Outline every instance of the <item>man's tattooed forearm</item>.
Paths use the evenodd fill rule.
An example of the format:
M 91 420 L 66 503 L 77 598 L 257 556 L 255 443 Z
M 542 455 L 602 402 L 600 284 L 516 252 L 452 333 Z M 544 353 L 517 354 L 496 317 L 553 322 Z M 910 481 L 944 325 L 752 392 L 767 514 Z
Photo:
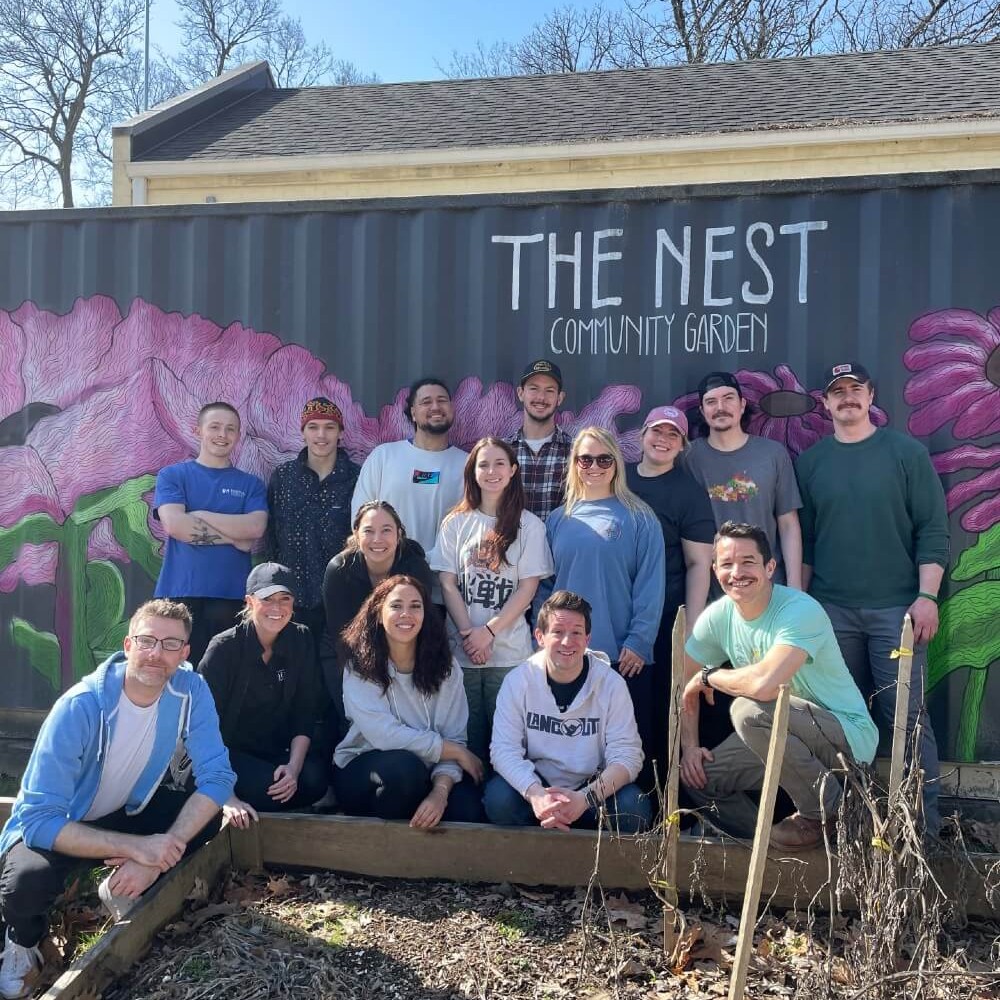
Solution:
M 206 522 L 200 518 L 194 516 L 194 527 L 193 525 L 190 544 L 203 546 L 219 544 L 222 540 L 222 536 Z

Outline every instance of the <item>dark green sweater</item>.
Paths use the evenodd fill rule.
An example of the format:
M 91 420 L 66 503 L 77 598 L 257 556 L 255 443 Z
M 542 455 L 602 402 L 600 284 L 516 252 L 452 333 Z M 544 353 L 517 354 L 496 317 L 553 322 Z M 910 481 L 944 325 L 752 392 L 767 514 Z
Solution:
M 832 437 L 824 438 L 799 456 L 796 468 L 803 504 L 800 514 L 804 564 L 814 567 L 809 592 L 819 600 L 851 608 L 880 608 L 909 605 L 918 596 L 918 565 L 935 563 L 946 567 L 949 553 L 949 531 L 943 488 L 925 447 L 910 436 L 883 427 L 859 443 L 841 443 Z

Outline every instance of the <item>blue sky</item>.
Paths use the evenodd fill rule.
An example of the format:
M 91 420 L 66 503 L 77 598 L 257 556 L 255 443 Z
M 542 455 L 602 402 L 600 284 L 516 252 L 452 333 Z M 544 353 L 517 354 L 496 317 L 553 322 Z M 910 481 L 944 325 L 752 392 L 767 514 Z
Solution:
M 386 82 L 440 78 L 435 60 L 446 66 L 453 50 L 472 51 L 480 39 L 487 47 L 497 40 L 517 40 L 552 9 L 568 0 L 388 0 L 284 0 L 284 11 L 301 19 L 308 40 L 325 40 L 337 57 L 351 60 L 363 70 L 376 73 Z M 154 0 L 151 16 L 151 41 L 169 53 L 175 49 L 179 39 L 173 24 L 177 16 L 174 0 Z M 574 6 L 588 7 L 591 0 L 572 0 Z

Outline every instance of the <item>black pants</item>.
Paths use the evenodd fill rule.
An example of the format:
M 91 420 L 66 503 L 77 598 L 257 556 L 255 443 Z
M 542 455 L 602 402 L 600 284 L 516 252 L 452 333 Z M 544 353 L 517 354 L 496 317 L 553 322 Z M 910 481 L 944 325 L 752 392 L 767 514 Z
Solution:
M 79 869 L 100 866 L 101 859 L 78 858 L 50 850 L 30 848 L 21 840 L 11 847 L 3 857 L 0 878 L 0 912 L 13 940 L 24 947 L 36 946 L 48 930 L 48 914 L 55 900 L 64 889 L 67 878 Z M 88 824 L 108 830 L 142 836 L 166 832 L 180 812 L 190 793 L 160 787 L 143 812 L 128 817 L 123 809 Z M 218 816 L 209 822 L 187 846 L 186 856 L 209 841 L 219 830 L 222 819 Z
M 335 768 L 333 781 L 338 803 L 347 815 L 372 816 L 388 820 L 409 820 L 431 789 L 431 772 L 419 757 L 406 750 L 370 751 L 360 755 L 343 768 Z M 443 820 L 456 822 L 485 822 L 481 790 L 468 775 L 463 775 L 463 780 L 451 789 Z
M 288 763 L 289 751 L 279 754 L 254 755 L 238 750 L 229 750 L 231 766 L 237 775 L 235 794 L 259 812 L 294 811 L 309 807 L 325 795 L 330 784 L 330 767 L 321 757 L 311 752 L 307 754 L 298 778 L 298 787 L 291 799 L 284 803 L 279 803 L 268 795 L 267 790 L 274 782 L 274 772 L 277 765 Z
M 197 668 L 207 648 L 209 642 L 215 635 L 236 625 L 236 616 L 244 605 L 243 601 L 230 599 L 203 597 L 173 597 L 170 599 L 186 605 L 193 617 L 189 659 L 193 666 Z
M 642 779 L 647 775 L 652 776 L 651 751 L 653 736 L 653 680 L 654 664 L 646 663 L 639 674 L 624 678 L 631 698 L 639 736 L 641 741 L 645 758 L 643 773 L 639 780 L 640 788 L 648 790 Z M 612 664 L 613 669 L 620 672 L 618 662 Z

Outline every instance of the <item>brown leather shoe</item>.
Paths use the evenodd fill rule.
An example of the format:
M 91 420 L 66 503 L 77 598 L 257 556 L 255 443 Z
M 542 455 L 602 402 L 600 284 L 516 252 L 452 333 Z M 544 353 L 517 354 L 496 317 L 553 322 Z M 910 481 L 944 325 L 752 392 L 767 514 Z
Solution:
M 803 816 L 797 812 L 777 823 L 772 828 L 769 841 L 772 848 L 788 851 L 804 851 L 823 845 L 823 822 Z M 833 820 L 826 824 L 832 833 L 833 827 Z

